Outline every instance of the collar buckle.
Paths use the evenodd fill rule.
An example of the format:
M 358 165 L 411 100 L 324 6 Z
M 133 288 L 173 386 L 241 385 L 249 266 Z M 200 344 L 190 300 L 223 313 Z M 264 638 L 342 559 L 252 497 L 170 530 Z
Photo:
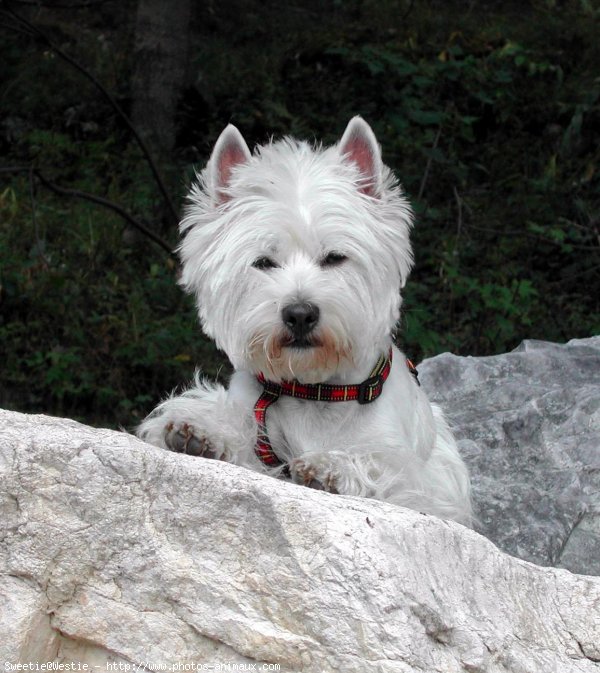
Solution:
M 358 390 L 357 403 L 363 405 L 372 402 L 378 395 L 376 392 L 376 386 L 381 383 L 381 379 L 380 374 L 367 379 L 358 385 Z

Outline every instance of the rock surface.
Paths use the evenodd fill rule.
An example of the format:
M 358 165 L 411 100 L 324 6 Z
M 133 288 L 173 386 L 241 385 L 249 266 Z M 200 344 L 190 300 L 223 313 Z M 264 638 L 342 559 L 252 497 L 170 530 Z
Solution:
M 170 664 L 247 664 L 246 669 L 314 673 L 478 672 L 497 673 L 599 672 L 600 668 L 600 578 L 573 575 L 566 570 L 540 567 L 504 554 L 482 536 L 458 525 L 375 501 L 333 495 L 285 483 L 231 465 L 160 451 L 124 433 L 89 428 L 72 421 L 0 411 L 0 662 L 79 661 L 104 668 L 105 663 L 145 665 L 147 670 Z
M 579 573 L 600 575 L 600 337 L 569 341 L 566 345 L 526 340 L 512 353 L 487 357 L 458 357 L 447 353 L 423 362 L 419 367 L 421 381 L 431 399 L 443 407 L 454 428 L 462 454 L 468 462 L 473 479 L 475 508 L 480 521 L 478 529 L 504 550 L 521 558 L 543 565 L 561 566 Z

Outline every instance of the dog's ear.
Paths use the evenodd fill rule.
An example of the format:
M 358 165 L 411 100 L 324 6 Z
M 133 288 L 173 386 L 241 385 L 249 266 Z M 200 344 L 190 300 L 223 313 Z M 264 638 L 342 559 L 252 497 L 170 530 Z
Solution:
M 348 160 L 356 164 L 362 177 L 359 187 L 360 191 L 370 196 L 378 196 L 380 188 L 382 167 L 380 147 L 370 126 L 359 116 L 355 116 L 350 121 L 343 135 L 339 145 L 340 154 Z
M 242 135 L 234 125 L 229 124 L 220 135 L 215 145 L 209 162 L 210 170 L 210 180 L 213 197 L 217 204 L 227 201 L 229 197 L 227 193 L 232 171 L 235 167 L 248 161 L 252 155 Z

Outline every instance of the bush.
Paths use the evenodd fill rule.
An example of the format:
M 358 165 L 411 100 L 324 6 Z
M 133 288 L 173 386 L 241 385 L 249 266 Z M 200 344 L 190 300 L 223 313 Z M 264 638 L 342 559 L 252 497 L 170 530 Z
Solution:
M 526 337 L 560 341 L 600 331 L 600 171 L 600 101 L 598 13 L 588 2 L 476 3 L 395 2 L 306 3 L 301 7 L 230 0 L 197 8 L 191 67 L 202 75 L 183 94 L 178 117 L 178 146 L 166 173 L 184 176 L 172 193 L 179 202 L 196 165 L 203 164 L 218 133 L 230 119 L 242 129 L 250 144 L 285 133 L 335 142 L 351 116 L 360 112 L 374 127 L 387 163 L 397 171 L 419 217 L 413 238 L 417 264 L 406 289 L 400 341 L 413 360 L 449 349 L 460 354 L 488 354 L 510 350 Z M 131 427 L 169 390 L 190 378 L 196 365 L 209 375 L 228 371 L 224 359 L 200 333 L 192 303 L 176 286 L 177 268 L 172 258 L 107 209 L 52 193 L 26 171 L 12 174 L 0 189 L 0 351 L 3 355 L 0 403 L 13 408 L 74 416 L 88 422 Z M 1 114 L 0 148 L 5 166 L 33 166 L 60 185 L 102 196 L 117 203 L 175 246 L 177 234 L 161 220 L 163 207 L 147 165 L 119 117 L 96 89 L 39 43 L 21 37 L 0 47 L 12 105 Z M 41 10 L 36 16 L 63 47 L 94 70 L 127 110 L 133 6 L 113 4 L 80 12 L 76 21 Z M 244 22 L 230 20 L 244 11 Z

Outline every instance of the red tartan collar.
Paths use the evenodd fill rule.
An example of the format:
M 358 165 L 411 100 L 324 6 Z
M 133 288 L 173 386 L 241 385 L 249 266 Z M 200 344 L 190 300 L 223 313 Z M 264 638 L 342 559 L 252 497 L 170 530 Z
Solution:
M 314 384 L 304 384 L 297 381 L 282 381 L 278 383 L 267 380 L 262 373 L 257 376 L 259 382 L 278 396 L 283 395 L 307 400 L 336 402 L 351 401 L 356 401 L 360 404 L 366 404 L 374 401 L 381 394 L 384 384 L 390 373 L 392 362 L 392 349 L 390 348 L 387 356 L 381 355 L 368 378 L 359 384 L 349 385 L 339 385 L 322 383 Z
M 384 383 L 388 377 L 392 366 L 392 347 L 386 356 L 381 355 L 368 378 L 360 384 L 351 385 L 315 384 L 302 384 L 296 381 L 284 381 L 277 383 L 267 380 L 261 373 L 256 377 L 263 387 L 263 391 L 255 404 L 254 413 L 258 428 L 257 440 L 255 446 L 255 453 L 262 463 L 269 467 L 282 467 L 282 475 L 289 476 L 289 466 L 282 461 L 275 453 L 269 440 L 266 428 L 266 416 L 268 407 L 279 399 L 281 394 L 306 400 L 340 402 L 347 401 L 356 401 L 360 404 L 366 404 L 374 401 L 380 396 Z M 419 385 L 417 370 L 411 361 L 407 359 L 406 364 Z

